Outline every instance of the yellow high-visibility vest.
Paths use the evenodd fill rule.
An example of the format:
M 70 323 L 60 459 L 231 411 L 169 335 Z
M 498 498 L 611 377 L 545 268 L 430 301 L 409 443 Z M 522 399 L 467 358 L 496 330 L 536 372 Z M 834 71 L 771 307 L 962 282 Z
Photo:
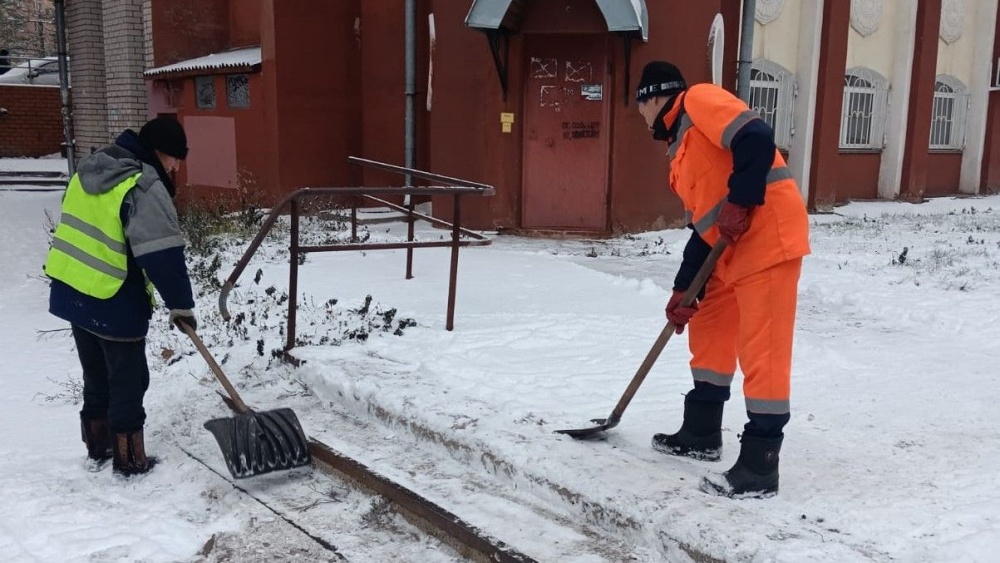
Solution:
M 127 248 L 123 224 L 120 215 L 122 203 L 127 194 L 135 187 L 142 173 L 139 172 L 127 178 L 109 191 L 99 194 L 91 194 L 84 191 L 78 174 L 73 176 L 64 195 L 60 219 L 54 235 L 44 268 L 47 275 L 68 285 L 83 294 L 100 299 L 107 299 L 115 295 L 122 286 L 127 276 Z M 152 289 L 147 281 L 147 291 L 152 299 Z

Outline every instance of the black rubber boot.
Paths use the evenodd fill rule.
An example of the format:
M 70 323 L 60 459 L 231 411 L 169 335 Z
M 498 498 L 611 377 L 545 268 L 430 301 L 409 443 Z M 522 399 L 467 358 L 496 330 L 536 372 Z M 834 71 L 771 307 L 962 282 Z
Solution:
M 134 432 L 126 433 L 118 433 L 114 434 L 113 469 L 115 473 L 125 476 L 147 473 L 156 464 L 156 459 L 145 455 L 143 430 Z
M 112 439 L 109 424 L 107 418 L 88 418 L 81 416 L 81 432 L 82 440 L 86 445 L 88 453 L 88 458 L 97 462 L 102 462 L 106 461 L 112 457 Z
M 655 434 L 652 439 L 652 445 L 655 450 L 672 455 L 683 456 L 705 461 L 717 461 L 721 459 L 722 436 L 721 427 L 724 403 L 693 400 L 686 397 L 683 421 L 680 430 L 674 434 Z
M 704 478 L 701 487 L 704 492 L 721 496 L 747 498 L 765 498 L 775 495 L 779 488 L 779 455 L 783 438 L 766 438 L 750 437 L 744 435 L 742 439 L 741 451 L 738 459 L 733 467 L 721 475 Z

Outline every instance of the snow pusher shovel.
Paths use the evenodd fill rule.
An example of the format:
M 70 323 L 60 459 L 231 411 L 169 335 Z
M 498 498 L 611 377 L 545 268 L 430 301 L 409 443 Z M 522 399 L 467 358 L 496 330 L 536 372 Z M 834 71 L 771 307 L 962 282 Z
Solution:
M 241 478 L 308 465 L 311 460 L 306 437 L 294 412 L 288 408 L 263 411 L 253 411 L 248 408 L 202 341 L 191 327 L 179 320 L 178 327 L 188 335 L 230 397 L 240 414 L 234 417 L 209 420 L 203 426 L 215 436 L 233 478 Z
M 568 435 L 577 439 L 593 438 L 607 430 L 617 426 L 624 412 L 667 343 L 675 332 L 676 327 L 672 322 L 668 322 L 658 337 L 615 407 L 607 419 L 591 419 L 596 426 L 586 428 L 558 430 L 554 432 Z M 726 247 L 726 243 L 720 239 L 713 248 L 696 275 L 690 286 L 682 296 L 680 307 L 686 307 L 692 304 L 710 276 L 719 258 Z

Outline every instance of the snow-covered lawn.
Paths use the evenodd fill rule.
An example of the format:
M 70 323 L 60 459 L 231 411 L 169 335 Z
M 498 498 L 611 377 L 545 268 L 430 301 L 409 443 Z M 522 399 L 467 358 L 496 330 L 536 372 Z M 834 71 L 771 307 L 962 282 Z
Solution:
M 665 322 L 662 311 L 687 233 L 672 230 L 598 241 L 559 241 L 498 236 L 490 247 L 464 249 L 460 256 L 456 329 L 445 331 L 448 250 L 416 250 L 413 280 L 405 280 L 403 251 L 312 253 L 300 269 L 299 357 L 307 362 L 296 370 L 271 357 L 284 341 L 288 267 L 282 238 L 273 239 L 247 269 L 228 303 L 235 319 L 226 325 L 217 314 L 218 291 L 207 287 L 199 299 L 200 331 L 248 402 L 257 408 L 293 407 L 308 434 L 390 475 L 539 561 L 685 561 L 692 552 L 728 561 L 992 561 L 1000 547 L 1000 368 L 1000 299 L 1000 197 L 935 200 L 925 204 L 856 203 L 813 218 L 812 249 L 803 270 L 793 377 L 793 414 L 782 453 L 781 493 L 773 499 L 739 501 L 707 496 L 696 489 L 701 476 L 733 464 L 745 414 L 738 384 L 724 417 L 725 452 L 721 464 L 663 457 L 648 446 L 652 433 L 677 429 L 690 379 L 685 336 L 672 339 L 618 426 L 601 442 L 578 442 L 552 432 L 607 416 Z M 226 555 L 274 561 L 302 549 L 302 561 L 324 554 L 314 543 L 191 457 L 226 475 L 214 438 L 200 426 L 206 419 L 229 415 L 214 393 L 219 386 L 191 345 L 158 314 L 148 342 L 153 382 L 147 398 L 147 449 L 162 460 L 152 474 L 130 481 L 86 470 L 77 421 L 78 368 L 70 337 L 37 332 L 64 327 L 46 312 L 47 287 L 39 272 L 48 243 L 43 210 L 58 211 L 59 193 L 0 192 L 1 313 L 10 326 L 0 345 L 0 422 L 6 430 L 0 458 L 0 549 L 4 561 L 222 561 Z M 348 485 L 319 478 L 307 468 L 241 481 L 240 485 L 336 546 L 352 561 L 450 561 L 454 555 Z M 244 245 L 231 243 L 220 250 L 221 268 L 192 255 L 192 269 L 201 281 L 227 277 Z M 372 240 L 395 238 L 402 229 L 373 224 Z M 424 240 L 448 235 L 427 227 L 418 233 Z

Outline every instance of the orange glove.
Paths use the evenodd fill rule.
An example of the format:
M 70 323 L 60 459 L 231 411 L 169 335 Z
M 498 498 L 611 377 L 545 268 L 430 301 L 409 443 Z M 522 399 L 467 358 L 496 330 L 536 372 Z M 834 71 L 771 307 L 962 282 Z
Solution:
M 679 290 L 674 290 L 670 298 L 666 307 L 666 316 L 669 322 L 673 323 L 676 326 L 675 333 L 679 335 L 683 333 L 685 325 L 689 322 L 691 318 L 698 310 L 698 304 L 697 300 L 687 307 L 682 307 L 681 302 L 684 292 Z
M 746 207 L 726 201 L 722 207 L 716 222 L 722 239 L 729 245 L 733 245 L 749 228 L 750 224 L 750 214 L 754 206 Z

